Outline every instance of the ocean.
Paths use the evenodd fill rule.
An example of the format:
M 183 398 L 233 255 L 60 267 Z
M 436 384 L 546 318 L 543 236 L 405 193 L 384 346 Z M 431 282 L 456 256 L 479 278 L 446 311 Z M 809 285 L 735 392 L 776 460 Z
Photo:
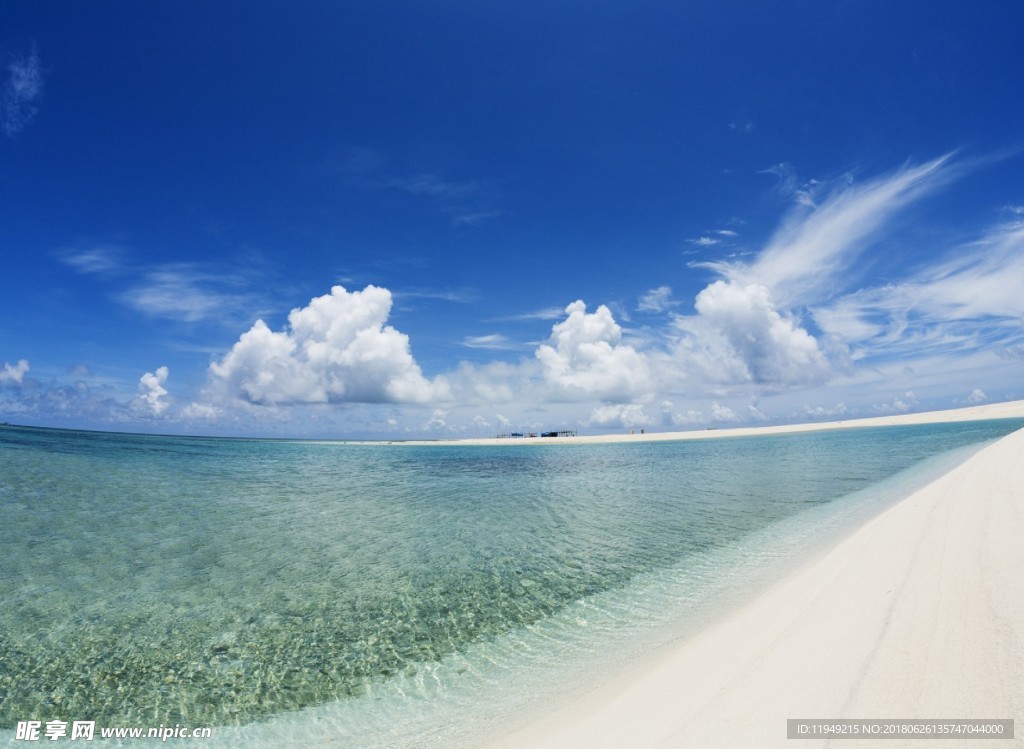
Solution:
M 211 739 L 173 742 L 206 747 L 321 746 L 344 748 L 469 746 L 688 634 L 854 527 L 949 469 L 988 442 L 1024 426 L 1020 419 L 697 440 L 589 445 L 420 445 L 168 437 L 0 427 L 0 745 L 19 746 L 28 721 L 38 721 L 40 730 L 78 720 L 109 728 L 211 729 Z M 147 744 L 111 739 L 104 746 Z

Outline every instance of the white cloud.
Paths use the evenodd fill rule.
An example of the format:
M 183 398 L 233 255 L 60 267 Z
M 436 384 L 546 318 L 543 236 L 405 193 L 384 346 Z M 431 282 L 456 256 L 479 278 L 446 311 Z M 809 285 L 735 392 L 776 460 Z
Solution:
M 219 418 L 223 413 L 222 409 L 216 407 L 209 404 L 195 402 L 191 403 L 182 410 L 182 417 L 190 420 L 211 421 Z
M 913 391 L 906 391 L 902 396 L 898 396 L 888 403 L 877 404 L 871 407 L 875 412 L 883 414 L 890 414 L 907 413 L 916 409 L 919 404 L 917 397 Z
M 664 312 L 678 304 L 672 300 L 672 289 L 668 286 L 660 286 L 660 287 L 650 290 L 639 299 L 638 310 L 658 313 Z
M 563 314 L 565 310 L 561 307 L 555 307 L 553 306 L 522 314 L 502 317 L 495 319 L 507 321 L 535 321 L 533 320 L 547 321 L 559 319 Z
M 427 381 L 411 354 L 408 337 L 386 323 L 393 303 L 389 290 L 370 285 L 362 291 L 347 292 L 342 286 L 334 286 L 330 294 L 312 299 L 307 307 L 291 310 L 287 330 L 274 333 L 261 319 L 239 338 L 228 354 L 210 365 L 211 395 L 261 405 L 351 402 L 398 402 L 421 403 L 447 399 L 450 394 L 448 383 L 442 378 Z
M 1001 358 L 1007 360 L 1024 359 L 1024 343 L 1020 344 L 1015 344 L 1001 347 L 996 349 L 996 354 Z
M 477 336 L 468 336 L 462 340 L 462 345 L 471 348 L 498 350 L 508 350 L 521 348 L 520 345 L 514 342 L 503 334 L 497 333 Z
M 444 199 L 460 198 L 481 192 L 481 184 L 474 181 L 456 182 L 446 179 L 435 174 L 422 173 L 409 176 L 387 178 L 381 181 L 381 187 L 395 189 L 414 195 L 431 198 Z
M 798 179 L 796 170 L 792 164 L 785 162 L 781 162 L 772 166 L 760 171 L 761 174 L 770 174 L 776 177 L 777 181 L 775 188 L 776 192 L 787 197 L 791 197 L 797 190 Z
M 140 283 L 118 295 L 120 301 L 146 315 L 190 322 L 221 317 L 235 313 L 239 306 L 244 306 L 245 297 L 215 290 L 213 286 L 223 282 L 223 278 L 190 265 L 182 264 L 166 266 L 146 272 Z
M 435 409 L 432 414 L 431 418 L 424 425 L 424 429 L 435 431 L 444 430 L 448 428 L 447 416 L 448 412 L 442 409 Z
M 977 404 L 985 402 L 988 398 L 985 392 L 978 388 L 974 388 L 966 399 L 969 404 Z
M 659 405 L 661 414 L 660 425 L 666 427 L 675 427 L 706 423 L 706 420 L 702 412 L 694 409 L 689 409 L 683 414 L 679 414 L 674 411 L 675 406 L 672 401 L 664 400 Z
M 602 428 L 632 428 L 645 427 L 651 424 L 652 420 L 644 411 L 642 406 L 637 404 L 607 404 L 596 407 L 592 412 L 588 421 L 589 425 Z
M 29 370 L 30 366 L 27 360 L 21 359 L 14 365 L 5 362 L 3 367 L 0 371 L 0 384 L 11 383 L 19 385 L 22 384 L 24 376 Z
M 815 407 L 805 406 L 804 411 L 807 416 L 815 419 L 845 415 L 849 411 L 843 402 L 837 402 L 833 407 L 827 408 L 819 405 Z
M 133 403 L 135 409 L 150 416 L 158 417 L 163 415 L 171 405 L 168 399 L 168 391 L 163 387 L 167 380 L 169 372 L 167 366 L 161 366 L 153 373 L 147 372 L 142 375 L 139 381 L 138 388 L 139 394 Z
M 783 387 L 824 381 L 830 375 L 830 367 L 816 340 L 792 317 L 778 312 L 767 288 L 758 284 L 741 285 L 735 282 L 716 281 L 699 293 L 696 300 L 697 316 L 678 318 L 677 326 L 684 335 L 676 345 L 676 357 L 681 367 L 694 373 L 694 378 L 707 383 L 737 384 L 744 383 Z
M 867 356 L 896 355 L 910 352 L 920 354 L 936 349 L 960 351 L 987 348 L 998 342 L 1004 349 L 1018 344 L 1024 337 L 1019 321 L 1024 315 L 1024 296 L 1020 292 L 1024 269 L 1024 222 L 1017 221 L 995 227 L 976 241 L 954 248 L 939 262 L 920 270 L 901 282 L 854 291 L 813 310 L 814 319 L 820 328 L 843 345 L 861 347 Z
M 817 303 L 849 284 L 848 274 L 852 262 L 897 211 L 952 178 L 957 171 L 946 165 L 950 156 L 944 156 L 919 166 L 906 168 L 861 184 L 847 184 L 827 195 L 814 208 L 800 207 L 787 217 L 753 264 L 716 262 L 703 264 L 742 284 L 758 283 L 768 287 L 777 301 L 785 307 Z M 787 174 L 780 164 L 772 173 Z
M 60 254 L 61 259 L 67 264 L 79 271 L 86 274 L 103 276 L 116 275 L 124 270 L 124 249 L 111 245 L 101 245 L 84 249 L 70 249 Z
M 712 421 L 719 422 L 726 422 L 737 421 L 739 417 L 735 413 L 732 409 L 727 406 L 721 405 L 716 402 L 712 402 L 711 410 L 712 416 Z
M 98 245 L 90 248 L 72 248 L 58 254 L 63 262 L 81 273 L 115 281 L 126 287 L 113 295 L 117 301 L 145 315 L 184 322 L 195 322 L 214 319 L 223 322 L 239 317 L 257 305 L 254 295 L 238 290 L 252 281 L 252 268 L 237 265 L 228 270 L 195 263 L 171 263 L 147 265 L 130 262 L 127 249 L 113 245 Z M 246 317 L 251 320 L 251 311 Z
M 686 240 L 692 244 L 703 247 L 712 246 L 719 244 L 722 241 L 708 236 L 702 236 L 698 238 Z
M 4 127 L 8 136 L 13 137 L 27 126 L 38 112 L 37 102 L 42 95 L 43 87 L 43 73 L 38 54 L 34 48 L 27 57 L 19 57 L 8 64 L 6 79 L 4 85 Z
M 405 194 L 428 203 L 438 212 L 448 215 L 453 226 L 470 227 L 480 224 L 502 214 L 501 210 L 494 208 L 500 197 L 499 188 L 492 181 L 478 179 L 456 180 L 436 172 L 424 172 L 394 171 L 384 154 L 363 148 L 354 148 L 343 154 L 335 165 L 348 179 L 351 183 L 363 189 L 392 191 Z
M 562 395 L 623 400 L 649 392 L 652 384 L 647 360 L 631 346 L 619 343 L 623 333 L 607 306 L 602 305 L 593 313 L 587 313 L 585 303 L 577 300 L 565 308 L 568 318 L 553 326 L 549 344 L 540 345 L 535 353 L 542 366 L 544 379 Z
M 756 421 L 767 421 L 770 417 L 760 409 L 756 399 L 748 405 L 748 413 L 751 418 Z
M 479 297 L 479 293 L 470 289 L 453 290 L 447 289 L 414 288 L 404 290 L 400 292 L 393 292 L 393 298 L 401 300 L 412 298 L 434 299 L 458 303 L 470 303 L 476 301 Z
M 1024 316 L 1018 280 L 1024 276 L 1024 231 L 1018 222 L 1007 226 L 901 284 L 852 291 L 851 265 L 871 244 L 899 210 L 955 177 L 963 168 L 950 165 L 948 155 L 917 166 L 909 166 L 858 185 L 849 177 L 834 188 L 812 181 L 803 186 L 808 198 L 787 216 L 764 249 L 751 262 L 721 261 L 694 264 L 715 271 L 725 277 L 708 285 L 696 298 L 696 315 L 676 317 L 678 338 L 672 346 L 676 370 L 665 375 L 681 377 L 696 390 L 720 387 L 792 388 L 828 382 L 837 371 L 850 372 L 860 360 L 896 347 L 922 354 L 935 347 L 962 348 L 1000 340 L 1005 345 L 1021 341 L 1008 328 L 1011 319 Z M 793 168 L 783 163 L 769 170 L 791 195 L 799 192 Z M 801 321 L 796 311 L 807 308 L 824 337 L 819 341 Z M 979 317 L 986 318 L 986 326 L 978 327 Z

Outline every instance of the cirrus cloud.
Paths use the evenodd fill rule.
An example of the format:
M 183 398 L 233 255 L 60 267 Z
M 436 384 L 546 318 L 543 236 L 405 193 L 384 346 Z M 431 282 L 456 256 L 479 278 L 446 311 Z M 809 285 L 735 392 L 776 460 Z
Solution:
M 43 87 L 43 75 L 39 55 L 34 47 L 29 55 L 16 58 L 7 65 L 7 74 L 4 86 L 4 127 L 8 137 L 14 137 L 28 125 L 38 112 L 37 102 L 42 95 Z

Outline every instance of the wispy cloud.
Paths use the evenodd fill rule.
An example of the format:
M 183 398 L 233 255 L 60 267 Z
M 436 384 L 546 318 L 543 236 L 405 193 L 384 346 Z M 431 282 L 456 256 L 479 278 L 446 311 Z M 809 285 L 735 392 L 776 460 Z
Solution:
M 117 295 L 118 300 L 148 316 L 165 318 L 187 322 L 194 322 L 234 312 L 238 301 L 238 296 L 224 293 L 213 288 L 217 278 L 190 265 L 167 266 L 145 273 L 141 281 Z
M 775 187 L 776 192 L 784 196 L 789 197 L 795 193 L 798 182 L 797 172 L 792 164 L 785 162 L 781 162 L 760 171 L 759 174 L 768 174 L 776 177 L 777 181 Z
M 455 199 L 479 193 L 482 189 L 479 183 L 472 181 L 457 182 L 446 179 L 436 174 L 424 173 L 410 176 L 382 178 L 379 182 L 379 186 L 386 189 L 396 189 L 413 195 L 446 200 Z
M 513 341 L 503 334 L 497 333 L 477 336 L 469 336 L 463 339 L 462 345 L 469 348 L 479 349 L 500 350 L 513 350 L 522 349 L 523 346 Z
M 478 226 L 492 219 L 502 215 L 502 211 L 492 210 L 482 210 L 478 211 L 471 211 L 464 213 L 460 213 L 454 210 L 451 222 L 453 226 Z
M 687 239 L 688 242 L 697 246 L 704 247 L 712 246 L 720 244 L 721 240 L 707 236 L 701 236 L 697 238 Z
M 410 298 L 432 299 L 460 303 L 471 303 L 477 301 L 480 296 L 478 291 L 471 289 L 435 289 L 413 288 L 391 292 L 396 300 Z
M 717 229 L 695 238 L 685 240 L 689 243 L 699 247 L 709 247 L 719 245 L 730 240 L 734 239 L 739 236 L 738 232 L 730 229 Z
M 241 315 L 251 314 L 258 302 L 255 294 L 243 290 L 251 280 L 245 271 L 221 272 L 212 267 L 194 263 L 141 264 L 133 262 L 128 249 L 115 245 L 99 245 L 92 247 L 67 249 L 57 254 L 61 261 L 81 273 L 98 277 L 121 286 L 121 290 L 111 293 L 115 300 L 147 316 L 189 323 L 215 319 L 228 322 Z
M 642 311 L 659 313 L 667 311 L 678 304 L 672 297 L 672 289 L 668 286 L 661 286 L 649 291 L 640 298 L 637 307 L 638 311 Z
M 564 308 L 555 306 L 552 306 L 525 313 L 494 318 L 495 321 L 548 321 L 560 319 L 564 316 Z
M 503 214 L 495 207 L 498 197 L 498 190 L 493 182 L 479 179 L 456 179 L 437 171 L 421 171 L 410 173 L 391 167 L 384 155 L 368 149 L 354 148 L 340 159 L 340 171 L 346 175 L 351 184 L 365 190 L 382 190 L 399 192 L 429 202 L 435 211 L 448 216 L 451 224 L 460 227 L 471 227 L 480 225 Z
M 86 248 L 69 248 L 59 254 L 62 261 L 82 273 L 94 275 L 116 275 L 126 270 L 126 251 L 121 247 L 114 245 L 100 245 Z
M 818 186 L 818 191 L 826 193 L 815 207 L 799 206 L 791 212 L 754 263 L 709 262 L 704 265 L 739 283 L 757 283 L 770 288 L 776 301 L 789 306 L 807 305 L 819 302 L 847 285 L 846 277 L 852 262 L 896 213 L 913 201 L 953 179 L 961 170 L 950 166 L 950 154 L 917 166 L 909 166 L 862 184 L 845 184 L 829 192 L 826 186 Z
M 4 86 L 4 127 L 8 137 L 14 137 L 28 125 L 38 112 L 37 102 L 41 98 L 44 84 L 42 67 L 37 51 L 33 45 L 32 51 L 26 56 L 16 58 L 7 65 Z
M 855 290 L 812 310 L 815 320 L 824 332 L 853 350 L 855 358 L 887 356 L 919 355 L 928 351 L 977 350 L 994 346 L 1011 347 L 1024 341 L 1024 332 L 1019 323 L 1024 314 L 1020 279 L 1024 278 L 1024 221 L 1015 221 L 992 228 L 976 241 L 950 248 L 938 262 L 919 269 L 900 282 Z

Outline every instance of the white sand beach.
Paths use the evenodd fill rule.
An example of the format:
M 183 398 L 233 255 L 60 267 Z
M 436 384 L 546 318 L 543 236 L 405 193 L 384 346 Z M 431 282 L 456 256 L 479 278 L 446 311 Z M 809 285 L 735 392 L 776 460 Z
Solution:
M 1024 746 L 1024 514 L 1024 433 L 1022 429 L 981 450 L 955 469 L 893 506 L 751 601 L 693 637 L 673 644 L 632 672 L 613 677 L 583 697 L 487 744 L 490 749 L 677 749 L 681 747 L 831 747 L 829 740 L 787 740 L 787 719 L 1016 719 L 1015 740 L 843 740 L 838 746 Z M 942 412 L 757 430 L 723 430 L 714 434 L 743 434 L 1024 416 L 1024 401 Z
M 837 429 L 952 422 L 1008 418 L 1024 418 L 1024 400 L 978 405 L 948 410 L 890 415 L 856 419 L 779 425 L 664 432 L 626 433 L 554 437 L 490 438 L 472 438 L 448 440 L 413 440 L 394 443 L 408 445 L 502 445 L 587 444 L 627 442 L 686 440 L 790 433 Z

